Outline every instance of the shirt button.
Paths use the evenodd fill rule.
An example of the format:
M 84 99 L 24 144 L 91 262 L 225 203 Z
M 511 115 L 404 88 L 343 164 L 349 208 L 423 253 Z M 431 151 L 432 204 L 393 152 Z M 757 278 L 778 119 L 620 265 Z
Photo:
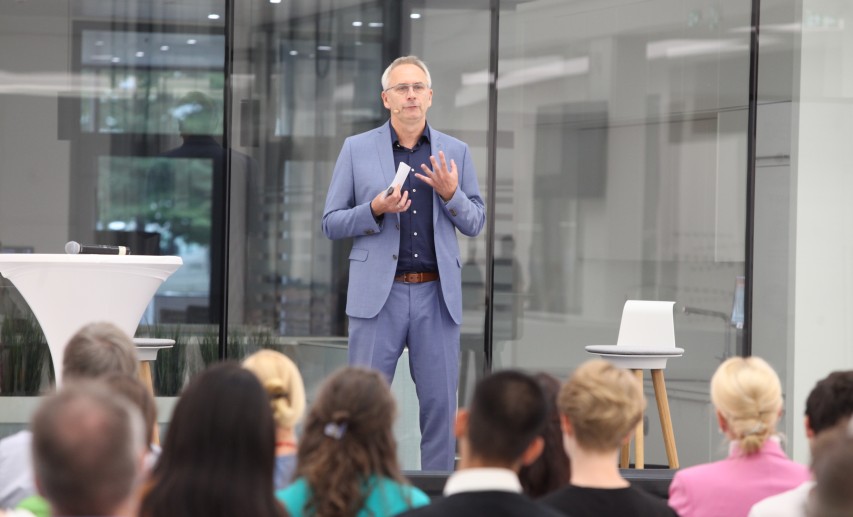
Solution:
M 413 188 L 412 191 L 413 193 L 416 192 L 416 189 Z
M 413 257 L 418 258 L 418 254 L 417 253 L 413 255 L 415 256 Z
M 417 214 L 417 211 L 415 210 L 413 210 L 413 214 Z
M 419 234 L 416 232 L 414 232 L 413 235 L 416 236 Z

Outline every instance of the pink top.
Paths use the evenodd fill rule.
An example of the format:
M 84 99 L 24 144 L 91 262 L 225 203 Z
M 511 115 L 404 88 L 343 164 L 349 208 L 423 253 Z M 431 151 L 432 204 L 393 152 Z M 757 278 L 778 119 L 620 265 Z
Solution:
M 767 439 L 760 451 L 746 457 L 733 442 L 728 458 L 716 462 L 694 466 L 677 472 L 669 488 L 669 505 L 682 517 L 724 516 L 729 517 L 746 517 L 752 505 L 766 498 L 794 488 L 812 478 L 808 468 L 788 459 L 775 438 Z

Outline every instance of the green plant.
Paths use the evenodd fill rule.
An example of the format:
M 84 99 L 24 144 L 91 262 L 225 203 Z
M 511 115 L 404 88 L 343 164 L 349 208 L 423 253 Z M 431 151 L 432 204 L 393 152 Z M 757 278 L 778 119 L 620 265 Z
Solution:
M 183 386 L 186 369 L 186 337 L 182 334 L 180 326 L 170 327 L 153 326 L 149 330 L 152 338 L 174 339 L 175 344 L 172 348 L 162 349 L 158 352 L 157 358 L 153 365 L 153 378 L 155 393 L 159 396 L 177 396 Z
M 36 395 L 41 391 L 43 367 L 48 364 L 48 376 L 51 383 L 55 381 L 55 376 L 49 348 L 44 335 L 36 319 L 31 314 L 24 317 L 6 317 L 0 329 L 0 394 L 5 396 Z
M 241 360 L 255 352 L 262 349 L 276 349 L 276 338 L 270 330 L 263 328 L 259 328 L 247 331 L 241 328 L 232 328 L 228 335 L 228 359 Z
M 218 360 L 219 354 L 219 334 L 217 326 L 207 326 L 199 341 L 199 346 L 204 368 Z

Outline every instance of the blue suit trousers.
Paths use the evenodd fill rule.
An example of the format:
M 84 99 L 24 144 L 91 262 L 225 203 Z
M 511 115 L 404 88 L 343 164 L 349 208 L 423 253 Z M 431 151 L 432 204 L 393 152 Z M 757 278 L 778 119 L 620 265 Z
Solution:
M 409 347 L 409 368 L 416 387 L 419 404 L 421 439 L 421 469 L 432 471 L 453 471 L 455 456 L 455 441 L 453 429 L 455 419 L 459 370 L 459 351 L 460 325 L 454 322 L 444 302 L 439 281 L 414 284 L 394 282 L 387 300 L 377 316 L 370 318 L 349 317 L 349 361 L 351 365 L 371 367 L 383 373 L 390 383 L 393 379 L 396 366 L 405 346 Z

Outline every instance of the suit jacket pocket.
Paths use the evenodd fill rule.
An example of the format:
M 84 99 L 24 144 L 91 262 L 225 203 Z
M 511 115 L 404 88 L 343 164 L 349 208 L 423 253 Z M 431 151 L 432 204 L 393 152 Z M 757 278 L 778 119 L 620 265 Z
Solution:
M 354 248 L 350 251 L 349 260 L 361 261 L 362 262 L 366 261 L 368 256 L 368 249 Z

